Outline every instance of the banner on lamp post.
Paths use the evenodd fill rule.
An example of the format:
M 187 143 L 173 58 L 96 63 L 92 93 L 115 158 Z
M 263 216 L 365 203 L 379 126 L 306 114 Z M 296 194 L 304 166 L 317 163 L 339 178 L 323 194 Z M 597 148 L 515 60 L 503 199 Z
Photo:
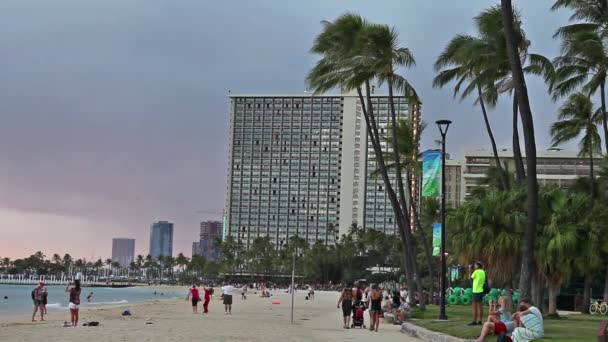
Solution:
M 422 153 L 423 158 L 422 177 L 422 196 L 429 197 L 439 197 L 441 189 L 441 151 L 439 150 L 428 150 Z
M 432 255 L 434 256 L 438 256 L 440 255 L 441 235 L 441 231 L 442 227 L 441 223 L 433 223 L 432 228 L 433 226 L 432 237 L 432 248 L 433 246 Z

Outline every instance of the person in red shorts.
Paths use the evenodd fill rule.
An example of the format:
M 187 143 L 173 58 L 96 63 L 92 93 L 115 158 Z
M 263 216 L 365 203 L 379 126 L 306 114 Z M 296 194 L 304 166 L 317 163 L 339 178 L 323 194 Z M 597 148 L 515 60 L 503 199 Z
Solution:
M 496 336 L 500 335 L 502 333 L 509 333 L 514 331 L 516 323 L 511 319 L 512 303 L 511 306 L 507 297 L 501 296 L 498 300 L 498 307 L 490 306 L 490 314 L 487 321 L 483 325 L 480 335 L 475 341 L 478 342 L 484 342 L 485 337 L 493 331 Z
M 203 309 L 204 309 L 203 313 L 208 313 L 208 306 L 213 294 L 213 289 L 205 286 L 203 286 L 204 290 L 204 296 Z
M 200 297 L 199 291 L 195 285 L 191 285 L 193 286 L 189 289 L 189 293 L 186 299 L 187 301 L 190 297 L 191 298 L 192 304 L 192 309 L 194 314 L 198 313 L 198 302 L 201 300 Z

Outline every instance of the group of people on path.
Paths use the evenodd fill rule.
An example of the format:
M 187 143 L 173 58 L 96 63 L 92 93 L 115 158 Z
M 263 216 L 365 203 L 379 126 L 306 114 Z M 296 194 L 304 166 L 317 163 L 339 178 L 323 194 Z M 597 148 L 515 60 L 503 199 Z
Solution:
M 402 296 L 403 292 L 407 296 L 405 289 L 401 291 L 395 291 L 396 300 L 390 301 L 390 308 L 385 302 L 383 306 L 383 299 L 388 300 L 388 292 L 384 291 L 376 284 L 372 285 L 369 290 L 366 283 L 355 283 L 353 287 L 348 285 L 344 287 L 338 300 L 337 307 L 342 308 L 343 318 L 343 329 L 351 329 L 351 319 L 355 320 L 356 308 L 362 305 L 369 310 L 370 323 L 369 330 L 377 332 L 379 327 L 380 318 L 384 316 L 384 312 L 392 312 L 399 319 L 404 320 L 409 312 L 409 306 L 406 301 Z
M 72 327 L 78 326 L 81 289 L 80 284 L 80 280 L 76 280 L 72 283 L 68 282 L 64 291 L 68 294 L 68 308 L 70 312 L 70 325 L 66 321 L 63 326 L 74 326 Z M 40 317 L 40 321 L 45 321 L 44 316 L 47 312 L 48 295 L 48 291 L 43 281 L 39 281 L 38 285 L 32 292 L 32 299 L 34 307 L 32 317 L 32 322 L 36 322 L 36 315 L 39 311 Z M 92 292 L 87 299 L 91 300 Z
M 498 303 L 491 303 L 490 308 L 490 313 L 485 323 L 480 322 L 483 316 L 483 298 L 488 289 L 486 274 L 481 262 L 477 262 L 471 267 L 469 267 L 469 276 L 473 282 L 472 288 L 473 292 L 472 305 L 472 312 L 473 320 L 469 325 L 482 325 L 480 336 L 473 341 L 478 342 L 483 342 L 486 336 L 492 333 L 498 336 L 505 336 L 511 332 L 511 339 L 515 342 L 527 342 L 544 337 L 544 324 L 542 315 L 539 309 L 532 305 L 529 299 L 525 298 L 520 299 L 518 311 L 514 313 L 511 300 L 505 296 L 498 297 Z

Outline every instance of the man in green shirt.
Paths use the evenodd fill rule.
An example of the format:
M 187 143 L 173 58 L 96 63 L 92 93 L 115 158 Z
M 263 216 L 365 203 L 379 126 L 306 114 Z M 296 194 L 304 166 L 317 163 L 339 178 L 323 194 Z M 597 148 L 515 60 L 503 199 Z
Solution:
M 484 294 L 484 286 L 486 279 L 486 275 L 481 262 L 476 262 L 474 265 L 469 267 L 469 276 L 473 281 L 472 292 L 473 290 L 472 305 L 473 321 L 467 325 L 471 326 L 478 325 L 482 325 L 483 313 L 483 306 L 482 302 Z M 474 266 L 474 270 L 471 275 L 471 273 Z

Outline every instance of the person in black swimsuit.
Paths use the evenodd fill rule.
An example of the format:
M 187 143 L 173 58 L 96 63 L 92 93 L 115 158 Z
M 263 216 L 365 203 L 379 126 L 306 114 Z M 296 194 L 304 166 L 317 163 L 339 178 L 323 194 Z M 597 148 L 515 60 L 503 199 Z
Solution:
M 341 295 L 338 301 L 337 307 L 340 308 L 341 305 L 342 307 L 344 326 L 342 326 L 346 329 L 350 329 L 350 322 L 352 307 L 353 298 L 352 293 L 351 287 L 352 286 L 348 285 L 342 289 Z
M 381 315 L 382 311 L 381 303 L 382 299 L 382 292 L 378 286 L 379 285 L 373 284 L 371 293 L 369 297 L 370 299 L 370 320 L 371 318 L 370 330 L 376 332 L 378 331 L 380 315 Z

